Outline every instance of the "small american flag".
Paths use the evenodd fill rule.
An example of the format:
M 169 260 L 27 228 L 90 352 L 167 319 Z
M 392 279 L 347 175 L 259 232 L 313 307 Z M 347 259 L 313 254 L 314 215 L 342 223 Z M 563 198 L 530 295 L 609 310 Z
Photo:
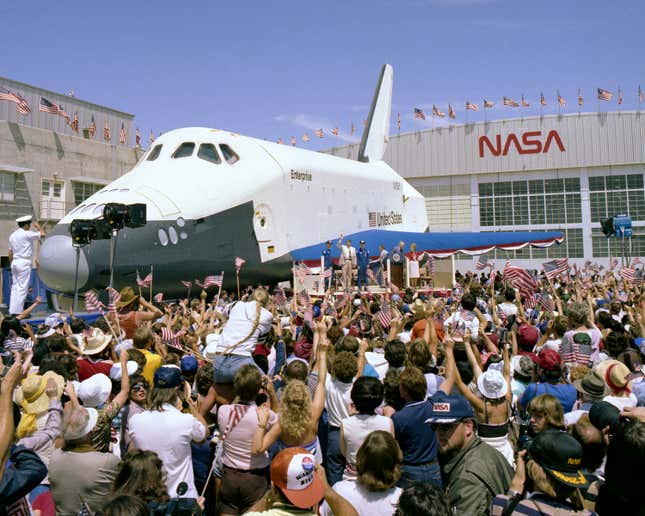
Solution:
M 543 92 L 541 92 L 540 97 L 540 105 L 542 106 L 546 106 L 547 104 Z
M 383 328 L 389 327 L 391 323 L 391 316 L 390 309 L 388 301 L 386 297 L 384 297 L 381 307 L 378 314 L 378 318 Z
M 306 289 L 304 289 L 298 293 L 298 299 L 299 303 L 306 307 L 309 307 L 311 303 L 310 298 Z
M 239 257 L 236 257 L 235 260 L 235 264 L 236 274 L 239 274 L 242 265 L 246 263 L 246 260 L 243 259 Z
M 350 134 L 353 135 L 354 135 L 355 131 L 355 127 L 353 121 L 351 124 Z
M 488 258 L 488 257 L 484 255 L 480 255 L 476 261 L 475 264 L 475 269 L 478 270 L 483 270 L 489 267 Z
M 126 132 L 123 122 L 122 125 L 120 132 L 120 138 L 119 140 L 121 144 L 125 144 L 126 142 Z
M 612 99 L 613 95 L 610 91 L 602 89 L 603 88 L 598 88 L 597 91 L 597 96 L 598 100 L 606 101 L 610 101 Z
M 284 289 L 280 287 L 276 287 L 274 294 L 274 299 L 276 304 L 280 306 L 284 305 L 287 301 L 286 296 L 284 292 Z
M 414 108 L 414 118 L 417 119 L 426 120 L 426 118 L 425 114 L 422 109 L 418 108 Z
M 339 128 L 338 127 L 334 127 L 331 131 L 331 134 L 335 136 L 338 136 L 339 132 Z
M 570 268 L 567 258 L 563 258 L 543 263 L 543 269 L 546 277 L 551 280 L 561 274 L 568 272 Z
M 85 295 L 85 304 L 87 312 L 94 312 L 103 310 L 105 307 L 99 300 L 97 295 L 94 290 L 89 290 Z
M 636 257 L 632 259 L 631 266 L 634 267 L 637 265 L 642 264 L 644 263 L 642 259 L 640 257 Z
M 622 89 L 618 88 L 617 97 L 617 104 L 620 105 L 623 103 L 623 99 L 621 90 Z
M 377 225 L 377 212 L 369 212 L 368 217 L 368 226 L 371 227 L 376 227 Z
M 618 265 L 618 261 L 616 258 L 612 257 L 613 258 L 610 258 L 608 266 L 609 270 L 613 270 Z
M 304 283 L 305 276 L 311 274 L 311 269 L 305 264 L 295 264 L 293 268 L 293 271 L 297 279 L 300 283 Z
M 215 286 L 222 287 L 223 275 L 219 274 L 221 275 L 214 275 L 208 276 L 204 279 L 203 288 L 208 288 L 212 286 Z
M 467 110 L 478 111 L 479 107 L 475 104 L 470 102 L 471 101 L 466 101 L 466 104 L 465 109 Z
M 78 113 L 75 113 L 74 118 L 71 124 L 71 127 L 74 132 L 78 133 L 79 131 L 79 120 L 77 114 Z
M 434 105 L 433 104 L 432 111 L 432 115 L 434 116 L 441 117 L 441 118 L 445 117 L 445 113 L 441 111 Z
M 506 106 L 515 107 L 519 107 L 519 103 L 511 98 L 503 97 L 503 105 Z
M 622 267 L 620 270 L 620 275 L 623 279 L 629 283 L 633 283 L 634 282 L 636 277 L 635 274 L 636 272 L 634 268 L 630 267 Z
M 397 127 L 399 132 L 400 132 L 401 126 L 401 117 L 400 113 L 397 113 Z
M 452 119 L 455 119 L 456 117 L 456 113 L 451 104 L 449 104 L 448 116 Z
M 292 146 L 296 146 L 297 142 L 297 140 L 295 136 L 292 136 L 290 140 L 291 147 Z
M 501 325 L 505 327 L 506 327 L 508 323 L 508 319 L 506 313 L 500 308 L 502 307 L 497 306 L 497 314 L 500 320 Z
M 642 103 L 644 99 L 644 95 L 643 90 L 642 91 L 640 84 L 638 87 L 638 97 L 639 103 Z
M 537 294 L 534 294 L 530 295 L 524 299 L 524 305 L 525 309 L 532 309 L 536 307 L 538 303 L 538 299 Z
M 152 144 L 155 140 L 155 136 L 153 131 L 151 129 L 149 136 L 149 143 Z
M 566 101 L 560 94 L 559 89 L 557 92 L 557 100 L 559 105 L 564 107 L 565 105 L 566 107 Z
M 61 108 L 55 103 L 49 101 L 43 97 L 41 97 L 39 107 L 39 111 L 56 115 L 61 115 Z
M 527 270 L 517 266 L 512 266 L 510 262 L 506 262 L 503 272 L 503 278 L 509 280 L 512 286 L 518 289 L 523 297 L 530 297 L 537 289 L 537 285 L 534 278 Z
M 154 301 L 158 303 L 160 303 L 163 301 L 163 297 L 164 295 L 162 292 L 158 292 L 153 298 Z
M 305 142 L 311 141 L 310 140 L 310 138 L 308 134 L 306 133 L 304 133 L 302 137 L 302 141 Z
M 137 284 L 142 287 L 148 287 L 152 284 L 153 278 L 153 273 L 149 273 L 142 281 L 140 278 L 137 270 Z
M 111 139 L 111 131 L 109 126 L 107 117 L 106 116 L 104 127 L 104 140 L 106 141 L 110 141 Z
M 161 327 L 161 338 L 164 343 L 170 346 L 178 349 L 182 349 L 181 346 L 181 336 L 183 336 L 185 332 L 181 330 L 175 333 L 170 329 L 166 327 Z
M 187 281 L 183 280 L 179 282 L 183 285 L 183 286 L 187 288 L 191 288 L 192 287 L 192 283 L 191 281 Z
M 321 128 L 315 131 L 315 135 L 319 137 L 319 138 L 323 138 L 324 134 L 323 129 Z
M 546 293 L 539 293 L 537 299 L 539 304 L 544 311 L 548 312 L 552 312 L 555 310 L 555 306 L 554 302 L 550 296 Z
M 136 128 L 135 137 L 135 146 L 138 148 L 142 147 L 141 146 L 141 137 L 140 133 L 139 128 Z
M 521 106 L 524 107 L 529 107 L 530 105 L 526 100 L 523 94 L 521 97 Z
M 107 290 L 109 298 L 107 309 L 110 312 L 116 313 L 117 311 L 116 303 L 120 302 L 121 297 L 120 293 L 112 287 L 107 287 L 106 291 Z
M 279 144 L 283 144 L 283 140 L 282 138 L 278 138 L 277 142 L 275 143 Z
M 91 122 L 89 128 L 89 133 L 92 138 L 93 138 L 95 134 L 97 129 L 94 117 L 92 114 Z
M 578 96 L 577 94 L 578 100 L 578 106 L 581 107 L 583 106 L 584 101 L 583 96 L 581 90 L 582 89 L 578 89 Z
M 0 88 L 0 100 L 4 100 L 16 103 L 16 112 L 25 115 L 31 113 L 31 109 L 29 105 L 25 99 L 18 94 L 1 87 Z
M 494 107 L 494 102 L 490 101 L 486 99 L 483 99 L 483 104 L 484 108 L 490 108 Z

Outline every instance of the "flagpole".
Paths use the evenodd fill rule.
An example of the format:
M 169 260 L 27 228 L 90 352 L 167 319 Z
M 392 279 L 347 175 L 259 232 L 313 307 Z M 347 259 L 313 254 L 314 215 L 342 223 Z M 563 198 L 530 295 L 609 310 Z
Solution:
M 236 276 L 237 292 L 238 300 L 240 300 L 241 299 L 240 292 L 239 272 L 239 269 L 236 269 Z
M 187 298 L 189 302 L 190 300 L 190 295 L 192 287 L 192 281 L 191 284 L 187 289 Z
M 140 298 L 142 295 L 142 293 L 140 281 L 140 277 L 138 269 L 137 270 L 137 279 L 138 293 Z
M 152 295 L 153 287 L 152 289 L 153 279 L 153 266 L 151 263 L 150 267 L 150 271 L 151 279 L 149 287 L 149 298 L 150 296 L 149 302 L 152 303 Z
M 221 271 L 221 282 L 219 286 L 217 295 L 215 299 L 215 307 L 217 307 L 221 293 L 223 281 L 224 271 Z

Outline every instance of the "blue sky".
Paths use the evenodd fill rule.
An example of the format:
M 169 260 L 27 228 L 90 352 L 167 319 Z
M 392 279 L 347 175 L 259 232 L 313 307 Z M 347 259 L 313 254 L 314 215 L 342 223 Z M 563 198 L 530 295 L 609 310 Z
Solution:
M 297 136 L 299 145 L 318 150 L 358 139 L 382 63 L 394 65 L 392 132 L 396 132 L 396 113 L 401 112 L 402 132 L 433 126 L 429 116 L 425 123 L 413 120 L 412 109 L 416 106 L 429 111 L 434 103 L 447 112 L 448 102 L 456 106 L 458 124 L 465 121 L 464 104 L 467 99 L 480 105 L 479 113 L 469 113 L 469 120 L 483 120 L 481 98 L 490 98 L 498 104 L 486 114 L 489 119 L 538 114 L 538 98 L 542 90 L 550 103 L 543 113 L 557 113 L 555 98 L 557 89 L 569 103 L 564 112 L 577 112 L 577 88 L 582 88 L 585 99 L 584 111 L 597 111 L 596 87 L 615 92 L 621 85 L 625 110 L 638 109 L 637 87 L 645 84 L 642 36 L 645 6 L 639 1 L 550 1 L 530 2 L 483 0 L 379 0 L 242 2 L 190 1 L 124 2 L 120 0 L 105 2 L 39 2 L 27 1 L 0 3 L 3 44 L 0 48 L 0 75 L 60 92 L 74 91 L 78 98 L 130 112 L 144 135 L 186 126 L 209 126 L 272 140 Z M 500 107 L 503 95 L 519 100 L 523 93 L 532 106 L 523 110 Z M 321 141 L 312 134 L 318 126 L 328 130 L 337 125 L 342 130 L 339 138 L 327 135 Z M 615 101 L 601 105 L 603 110 L 619 109 Z M 313 138 L 308 145 L 299 141 L 305 131 Z M 353 138 L 349 134 L 352 121 L 358 129 Z

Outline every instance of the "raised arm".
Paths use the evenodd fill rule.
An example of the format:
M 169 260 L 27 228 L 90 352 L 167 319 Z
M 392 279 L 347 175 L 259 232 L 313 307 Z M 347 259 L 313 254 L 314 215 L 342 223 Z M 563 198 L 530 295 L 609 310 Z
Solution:
M 469 331 L 466 331 L 463 342 L 464 342 L 465 351 L 469 362 L 473 369 L 475 381 L 482 373 L 482 370 L 476 357 L 471 346 L 471 335 Z
M 456 384 L 458 389 L 464 397 L 466 397 L 473 407 L 477 410 L 481 412 L 484 410 L 484 406 L 483 401 L 473 393 L 463 381 L 455 362 L 454 357 L 453 344 L 445 347 L 445 352 L 446 358 L 450 363 L 453 369 L 454 381 Z M 464 342 L 466 345 L 467 350 L 470 346 Z

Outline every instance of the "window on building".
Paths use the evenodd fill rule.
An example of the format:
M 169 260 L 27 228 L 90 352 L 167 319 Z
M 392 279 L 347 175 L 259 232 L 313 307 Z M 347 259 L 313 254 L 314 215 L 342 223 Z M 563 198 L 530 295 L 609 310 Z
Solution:
M 220 149 L 224 157 L 224 158 L 229 164 L 233 164 L 239 161 L 239 157 L 229 146 L 225 144 L 221 144 Z
M 104 185 L 100 184 L 85 182 L 77 182 L 72 182 L 72 187 L 74 198 L 74 206 L 77 206 L 92 195 L 96 193 L 102 189 Z
M 564 236 L 564 240 L 562 244 L 555 244 L 547 248 L 543 248 L 528 246 L 516 251 L 494 250 L 494 258 L 498 260 L 527 259 L 540 260 L 550 258 L 562 258 L 566 257 L 573 258 L 581 258 L 584 256 L 583 245 L 583 234 L 582 229 L 557 229 L 556 231 L 562 232 Z
M 589 178 L 591 218 L 594 223 L 606 218 L 621 214 L 626 214 L 631 216 L 633 220 L 645 220 L 645 192 L 642 173 L 616 176 L 598 176 Z
M 15 190 L 16 176 L 14 173 L 4 172 L 0 172 L 0 202 L 13 202 L 15 199 Z
M 43 179 L 41 183 L 40 213 L 40 217 L 45 220 L 58 220 L 64 216 L 65 212 L 64 187 L 64 182 L 51 179 Z
M 154 147 L 151 151 L 146 159 L 148 160 L 146 161 L 153 161 L 157 159 L 162 149 L 162 144 L 159 144 Z
M 630 256 L 645 256 L 645 227 L 633 227 L 633 237 L 624 239 L 613 237 L 609 238 L 603 235 L 600 228 L 592 229 L 592 250 L 594 258 L 601 257 L 621 257 L 624 253 Z
M 218 153 L 217 153 L 215 145 L 211 144 L 201 144 L 198 151 L 198 157 L 205 160 L 216 164 L 220 164 L 221 160 Z
M 175 151 L 172 156 L 172 158 L 179 158 L 188 157 L 192 155 L 195 147 L 195 142 L 183 142 Z

